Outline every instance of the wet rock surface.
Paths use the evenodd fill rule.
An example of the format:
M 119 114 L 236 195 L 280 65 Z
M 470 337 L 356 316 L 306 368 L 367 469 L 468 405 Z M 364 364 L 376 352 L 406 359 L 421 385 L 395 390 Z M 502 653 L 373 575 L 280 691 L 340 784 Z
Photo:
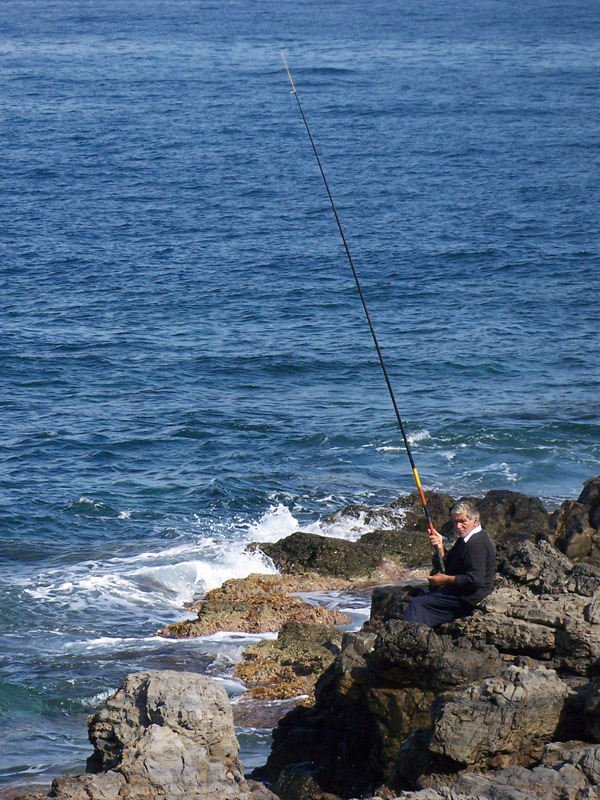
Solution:
M 312 695 L 316 681 L 319 677 L 341 651 L 343 634 L 337 627 L 322 625 L 294 623 L 286 623 L 281 629 L 276 641 L 264 640 L 250 646 L 243 653 L 242 660 L 236 667 L 235 676 L 244 682 L 248 688 L 247 695 L 253 698 L 272 699 L 287 699 L 305 695 Z
M 282 588 L 277 576 L 255 574 L 243 579 L 231 579 L 217 589 L 209 591 L 196 608 L 198 615 L 196 619 L 188 620 L 170 625 L 159 631 L 158 635 L 175 638 L 209 635 L 218 631 L 233 631 L 257 633 L 278 631 L 285 623 L 292 621 L 328 625 L 339 625 L 349 623 L 350 617 L 344 613 L 312 605 L 300 598 L 286 593 Z M 322 586 L 322 581 L 295 581 L 295 586 Z M 284 587 L 290 586 L 289 581 Z

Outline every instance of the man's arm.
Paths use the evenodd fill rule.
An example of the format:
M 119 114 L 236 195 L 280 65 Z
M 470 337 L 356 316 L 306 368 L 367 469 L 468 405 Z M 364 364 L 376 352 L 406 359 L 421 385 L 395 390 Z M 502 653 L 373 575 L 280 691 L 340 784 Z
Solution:
M 429 576 L 428 579 L 430 586 L 436 588 L 443 585 L 448 585 L 456 583 L 456 576 L 443 573 L 436 573 L 436 574 Z
M 436 588 L 442 585 L 453 583 L 455 576 L 445 574 L 444 572 L 440 572 L 428 577 L 428 580 L 432 588 Z M 445 557 L 444 540 L 442 536 L 435 528 L 429 535 L 430 541 L 434 551 L 437 549 L 442 559 Z
M 464 567 L 463 571 L 455 576 L 455 583 L 457 590 L 464 594 L 470 594 L 484 586 L 485 582 L 487 551 L 485 544 L 485 540 L 481 538 L 475 538 L 467 545 L 464 561 Z

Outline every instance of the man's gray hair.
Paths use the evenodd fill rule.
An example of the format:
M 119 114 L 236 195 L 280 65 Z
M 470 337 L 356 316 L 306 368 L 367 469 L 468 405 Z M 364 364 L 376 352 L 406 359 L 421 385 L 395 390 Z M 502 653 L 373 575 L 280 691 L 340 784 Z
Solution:
M 452 519 L 459 514 L 464 514 L 472 521 L 478 522 L 480 518 L 480 513 L 474 504 L 467 500 L 461 500 L 452 507 L 450 514 Z

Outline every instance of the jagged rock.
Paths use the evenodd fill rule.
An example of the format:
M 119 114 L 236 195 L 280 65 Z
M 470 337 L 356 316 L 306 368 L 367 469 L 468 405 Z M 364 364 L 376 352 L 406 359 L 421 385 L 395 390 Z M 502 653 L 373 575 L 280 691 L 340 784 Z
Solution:
M 396 619 L 402 619 L 407 606 L 410 600 L 413 595 L 412 586 L 404 583 L 396 586 L 383 586 L 375 587 L 372 593 L 371 600 L 371 607 L 369 624 L 369 628 L 376 631 L 382 626 L 385 621 Z M 424 580 L 421 587 L 425 588 L 426 584 Z
M 278 631 L 286 622 L 293 621 L 329 625 L 347 624 L 351 618 L 342 612 L 311 605 L 300 598 L 273 589 L 278 583 L 277 576 L 265 575 L 252 575 L 244 579 L 231 579 L 218 588 L 208 592 L 198 608 L 198 618 L 169 625 L 159 631 L 158 635 L 175 638 L 209 635 L 218 631 L 237 631 L 255 633 Z
M 440 635 L 434 630 L 422 625 L 390 619 L 381 629 L 376 639 L 373 651 L 365 656 L 367 666 L 377 681 L 383 680 L 397 687 L 413 687 L 436 693 L 498 674 L 505 665 L 495 647 L 470 640 L 466 637 L 456 640 L 448 636 Z
M 275 782 L 286 767 L 296 764 L 309 764 L 312 778 L 318 781 L 320 790 L 328 793 L 360 796 L 373 782 L 373 771 L 370 762 L 370 755 L 377 737 L 376 721 L 368 709 L 361 681 L 365 672 L 364 654 L 368 651 L 374 638 L 372 634 L 346 634 L 342 652 L 316 684 L 316 704 L 311 707 L 298 706 L 282 719 L 273 732 L 274 746 L 265 767 L 256 771 L 257 777 Z M 426 704 L 423 714 L 428 714 Z
M 373 592 L 371 618 L 361 633 L 345 635 L 341 653 L 318 681 L 314 707 L 301 709 L 280 720 L 264 775 L 272 779 L 294 763 L 309 762 L 320 790 L 348 797 L 388 783 L 387 792 L 428 781 L 452 783 L 465 763 L 484 771 L 490 798 L 517 798 L 528 791 L 528 781 L 545 744 L 555 737 L 569 738 L 585 723 L 586 736 L 595 741 L 600 734 L 596 721 L 599 690 L 585 682 L 600 671 L 600 569 L 586 563 L 573 563 L 543 536 L 536 542 L 521 535 L 500 544 L 498 587 L 471 615 L 433 630 L 401 619 L 411 590 L 404 586 L 381 586 Z M 557 792 L 585 791 L 568 776 L 574 769 L 581 771 L 581 764 L 550 767 Z M 522 704 L 502 704 L 503 692 L 489 689 L 494 686 L 523 696 Z M 525 775 L 523 787 L 518 787 L 517 774 Z M 518 772 L 524 765 L 530 772 Z
M 536 545 L 528 541 L 512 540 L 498 546 L 496 552 L 498 573 L 512 581 L 525 585 L 540 593 L 563 592 L 568 576 L 572 573 L 573 565 L 567 558 L 546 541 L 541 541 Z
M 545 742 L 555 739 L 567 697 L 570 691 L 567 685 L 557 677 L 555 671 L 543 668 L 531 669 L 511 666 L 501 676 L 490 678 L 465 690 L 447 700 L 442 699 L 433 727 L 429 750 L 434 754 L 456 762 L 462 766 L 488 766 L 498 755 L 507 754 L 516 760 L 512 763 L 529 764 L 539 761 Z
M 541 537 L 550 534 L 550 515 L 537 497 L 529 497 L 520 493 L 506 490 L 492 490 L 487 493 L 483 499 L 474 501 L 488 532 L 497 542 L 503 542 L 509 539 L 527 538 L 535 541 Z
M 598 624 L 600 609 L 598 601 L 574 593 L 535 595 L 527 588 L 520 589 L 505 587 L 497 590 L 482 603 L 482 610 L 469 617 L 454 621 L 439 628 L 455 637 L 463 637 L 495 646 L 501 653 L 526 656 L 548 662 L 553 667 L 582 675 L 595 675 L 600 669 L 600 624 Z
M 340 652 L 343 634 L 340 630 L 332 626 L 294 623 L 286 623 L 281 629 L 276 641 L 265 640 L 249 646 L 243 653 L 242 660 L 236 667 L 235 675 L 251 689 L 246 693 L 252 697 L 266 699 L 283 699 L 312 694 L 317 679 Z
M 234 734 L 232 713 L 225 689 L 215 681 L 194 673 L 163 671 L 148 671 L 129 675 L 115 694 L 107 700 L 105 707 L 89 721 L 90 740 L 96 749 L 88 761 L 87 774 L 54 779 L 49 797 L 64 800 L 184 800 L 277 800 L 264 786 L 247 784 L 238 755 L 238 744 Z
M 530 770 L 516 765 L 494 773 L 490 776 L 468 774 L 460 776 L 454 787 L 457 794 L 469 799 L 496 800 L 598 800 L 600 794 L 593 788 L 579 769 L 568 764 L 556 769 L 540 766 Z
M 584 487 L 577 501 L 585 505 L 589 508 L 589 520 L 591 525 L 596 529 L 600 528 L 600 476 L 584 481 Z
M 596 565 L 600 565 L 600 476 L 584 482 L 584 488 L 577 501 L 565 501 L 551 519 L 554 530 L 550 537 L 552 542 L 571 559 L 577 561 L 581 560 Z
M 342 653 L 317 683 L 315 708 L 298 709 L 280 722 L 274 733 L 274 746 L 263 775 L 272 779 L 288 764 L 309 760 L 316 768 L 322 790 L 346 796 L 349 790 L 358 791 L 383 782 L 391 773 L 400 744 L 412 729 L 427 726 L 430 720 L 430 707 L 438 691 L 500 672 L 505 666 L 494 647 L 474 646 L 466 641 L 454 643 L 449 636 L 441 637 L 433 630 L 417 624 L 391 620 L 377 636 L 369 632 L 345 636 Z
M 577 741 L 567 741 L 548 744 L 539 765 L 531 769 L 517 766 L 513 766 L 484 775 L 469 773 L 460 774 L 452 790 L 467 798 L 482 798 L 482 800 L 529 800 L 534 797 L 543 800 L 600 800 L 600 747 Z
M 381 553 L 371 548 L 343 539 L 301 532 L 297 532 L 276 542 L 256 543 L 249 545 L 248 549 L 259 549 L 272 560 L 276 567 L 284 573 L 313 573 L 350 579 L 367 576 L 377 567 L 381 559 Z

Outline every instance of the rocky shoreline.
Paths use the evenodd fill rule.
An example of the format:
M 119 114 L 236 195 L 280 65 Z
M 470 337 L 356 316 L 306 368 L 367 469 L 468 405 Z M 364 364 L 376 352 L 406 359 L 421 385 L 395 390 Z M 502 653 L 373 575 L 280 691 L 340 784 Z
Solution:
M 89 719 L 90 740 L 95 748 L 84 775 L 56 778 L 49 793 L 27 791 L 20 799 L 94 800 L 170 798 L 241 800 L 329 800 L 365 797 L 467 800 L 478 798 L 493 800 L 600 800 L 600 477 L 587 481 L 580 496 L 549 513 L 539 499 L 501 490 L 473 500 L 497 546 L 498 572 L 495 591 L 471 616 L 432 630 L 401 619 L 412 589 L 405 579 L 425 574 L 431 553 L 418 497 L 412 494 L 380 509 L 350 506 L 331 518 L 366 521 L 374 528 L 355 542 L 297 532 L 278 542 L 254 544 L 280 568 L 281 576 L 251 576 L 208 594 L 196 609 L 198 617 L 160 631 L 160 635 L 183 636 L 223 630 L 279 631 L 278 638 L 250 646 L 236 669 L 255 702 L 286 697 L 267 763 L 248 779 L 239 760 L 232 709 L 220 684 L 195 673 L 149 671 L 130 675 L 101 711 Z M 327 589 L 372 592 L 371 616 L 359 632 L 340 632 L 341 617 L 306 602 L 299 593 Z M 448 533 L 448 511 L 456 499 L 444 494 L 426 493 L 435 526 Z

